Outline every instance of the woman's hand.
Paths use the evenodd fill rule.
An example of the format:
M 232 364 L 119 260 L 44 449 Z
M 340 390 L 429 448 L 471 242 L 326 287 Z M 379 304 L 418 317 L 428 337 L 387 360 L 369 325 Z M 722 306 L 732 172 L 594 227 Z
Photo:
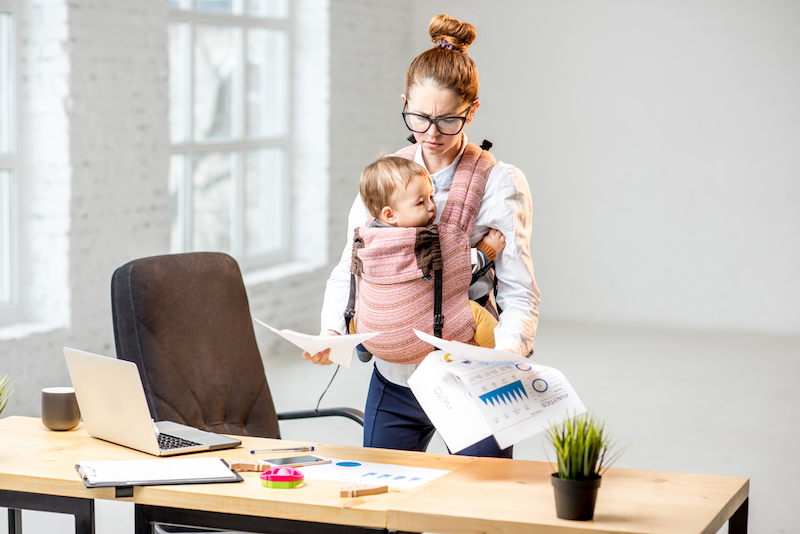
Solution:
M 329 365 L 333 363 L 329 358 L 330 349 L 326 349 L 313 355 L 308 352 L 304 352 L 302 356 L 304 359 L 309 360 L 314 364 L 323 365 Z M 332 330 L 325 330 L 320 333 L 320 336 L 326 337 L 329 336 L 336 336 L 341 335 L 337 332 Z

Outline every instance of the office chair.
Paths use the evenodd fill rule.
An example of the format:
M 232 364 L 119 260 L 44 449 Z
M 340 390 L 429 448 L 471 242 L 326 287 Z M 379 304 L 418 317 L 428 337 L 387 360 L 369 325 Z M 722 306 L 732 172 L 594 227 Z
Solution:
M 350 408 L 338 408 L 276 413 L 256 341 L 247 297 L 238 264 L 232 257 L 221 253 L 199 252 L 158 256 L 134 260 L 117 269 L 112 276 L 112 309 L 117 357 L 137 363 L 152 416 L 156 420 L 168 420 L 219 433 L 276 438 L 280 437 L 278 420 L 331 416 L 347 417 L 363 425 L 363 412 Z
M 333 416 L 344 416 L 363 425 L 363 412 L 350 408 L 334 408 L 276 413 L 255 336 L 247 296 L 238 264 L 232 257 L 221 253 L 198 252 L 149 257 L 132 261 L 118 268 L 113 274 L 111 286 L 113 323 L 117 357 L 137 363 L 152 416 L 156 420 L 168 420 L 219 433 L 274 438 L 280 438 L 278 420 Z

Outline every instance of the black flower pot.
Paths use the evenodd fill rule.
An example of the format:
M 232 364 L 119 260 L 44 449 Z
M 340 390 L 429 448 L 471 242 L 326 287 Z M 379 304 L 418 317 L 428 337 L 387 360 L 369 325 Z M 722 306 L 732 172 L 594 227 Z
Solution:
M 574 480 L 562 479 L 553 474 L 551 480 L 554 490 L 557 517 L 561 519 L 576 520 L 592 520 L 597 494 L 601 481 L 601 477 L 585 480 Z

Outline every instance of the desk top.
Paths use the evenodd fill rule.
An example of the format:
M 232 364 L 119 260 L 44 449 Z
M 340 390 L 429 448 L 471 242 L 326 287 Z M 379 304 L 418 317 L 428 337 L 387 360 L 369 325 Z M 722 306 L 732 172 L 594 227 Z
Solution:
M 623 533 L 662 534 L 690 533 L 715 534 L 748 497 L 749 479 L 729 477 L 612 468 L 603 476 L 592 521 L 567 521 L 556 518 L 550 465 L 545 462 L 517 461 L 483 458 L 464 466 L 395 504 L 389 512 L 387 528 L 408 531 L 429 531 L 441 533 L 530 533 L 532 523 L 537 525 L 536 534 L 592 533 L 619 534 Z M 473 492 L 481 491 L 480 506 L 475 505 L 476 499 L 464 500 L 464 488 L 473 488 Z
M 117 499 L 141 504 L 247 515 L 385 528 L 387 511 L 393 504 L 407 496 L 409 492 L 393 490 L 384 494 L 353 498 L 340 498 L 340 487 L 352 483 L 318 480 L 306 480 L 303 485 L 291 490 L 263 488 L 256 472 L 243 472 L 244 483 L 237 483 L 134 487 L 134 497 Z M 96 439 L 86 433 L 82 423 L 72 431 L 60 432 L 48 430 L 38 418 L 12 416 L 0 420 L 0 489 L 76 497 L 114 500 L 114 488 L 86 488 L 74 466 L 81 461 L 159 459 L 154 456 Z M 454 471 L 472 462 L 475 458 L 404 451 L 394 451 L 238 436 L 243 441 L 240 448 L 168 457 L 172 459 L 208 456 L 237 459 L 267 459 L 288 455 L 284 453 L 249 455 L 250 450 L 257 449 L 314 445 L 314 454 L 342 459 L 440 469 Z
M 593 522 L 562 521 L 556 518 L 549 464 L 542 462 L 466 457 L 242 437 L 242 448 L 190 455 L 246 459 L 250 449 L 314 445 L 316 454 L 344 459 L 450 470 L 449 474 L 416 489 L 354 498 L 339 497 L 340 482 L 307 479 L 302 486 L 287 491 L 263 488 L 256 473 L 243 473 L 244 483 L 136 487 L 132 498 L 119 499 L 141 504 L 228 513 L 403 530 L 448 533 L 528 533 L 535 524 L 539 533 L 627 533 L 658 534 L 671 533 L 714 534 L 748 497 L 749 479 L 741 478 L 611 468 L 603 478 Z M 80 461 L 150 459 L 156 457 L 89 437 L 81 425 L 69 432 L 56 432 L 46 429 L 38 418 L 10 417 L 0 420 L 0 489 L 86 498 L 114 499 L 114 488 L 87 489 L 73 466 Z M 276 453 L 258 458 L 278 457 L 286 453 Z

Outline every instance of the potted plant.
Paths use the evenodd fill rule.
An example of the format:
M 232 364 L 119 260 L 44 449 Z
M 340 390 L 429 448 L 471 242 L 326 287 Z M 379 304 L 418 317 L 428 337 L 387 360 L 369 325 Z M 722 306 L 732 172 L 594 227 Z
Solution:
M 602 475 L 623 452 L 624 447 L 615 451 L 617 443 L 612 443 L 610 435 L 605 432 L 605 424 L 594 415 L 587 412 L 554 424 L 546 431 L 546 435 L 556 454 L 558 469 L 551 475 L 551 482 L 554 487 L 557 517 L 562 519 L 583 520 L 592 520 L 596 498 Z
M 9 389 L 11 384 L 8 379 L 7 375 L 0 379 L 0 413 L 1 415 L 7 404 L 9 398 L 13 390 Z

